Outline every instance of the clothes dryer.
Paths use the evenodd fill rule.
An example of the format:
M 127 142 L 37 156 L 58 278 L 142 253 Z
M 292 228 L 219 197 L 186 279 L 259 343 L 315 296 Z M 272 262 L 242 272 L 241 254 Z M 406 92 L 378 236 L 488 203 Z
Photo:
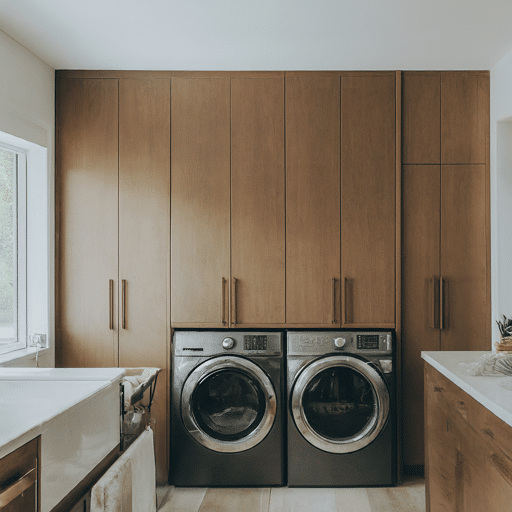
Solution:
M 393 332 L 357 331 L 320 332 L 287 332 L 288 442 L 288 485 L 297 487 L 314 486 L 338 487 L 345 486 L 390 486 L 396 484 L 396 444 L 394 346 Z
M 284 385 L 283 332 L 177 331 L 174 335 L 172 368 L 171 439 L 171 483 L 177 486 L 278 486 L 284 483 L 283 413 Z

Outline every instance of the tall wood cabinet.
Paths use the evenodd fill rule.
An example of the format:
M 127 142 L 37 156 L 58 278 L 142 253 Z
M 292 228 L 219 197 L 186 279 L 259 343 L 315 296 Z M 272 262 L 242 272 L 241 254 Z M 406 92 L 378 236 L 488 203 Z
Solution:
M 171 321 L 174 327 L 231 327 L 283 325 L 285 320 L 285 252 L 284 143 L 284 78 L 280 77 L 255 77 L 200 78 L 172 78 L 171 188 L 172 192 L 171 231 Z
M 489 73 L 477 72 L 403 72 L 402 121 L 403 137 L 402 146 L 402 322 L 404 464 L 410 466 L 424 465 L 423 424 L 423 390 L 421 350 L 488 350 L 490 337 L 489 196 L 488 140 L 489 132 Z
M 164 370 L 158 381 L 152 415 L 155 419 L 155 438 L 158 481 L 167 481 L 168 449 L 167 418 L 168 414 L 169 252 L 170 80 L 57 78 L 57 286 L 57 365 L 67 367 L 119 366 L 124 367 L 158 367 Z
M 367 73 L 317 74 L 294 74 L 286 78 L 287 222 L 287 324 L 324 327 L 370 327 L 393 328 L 395 324 L 396 162 L 395 140 L 396 132 L 395 73 Z

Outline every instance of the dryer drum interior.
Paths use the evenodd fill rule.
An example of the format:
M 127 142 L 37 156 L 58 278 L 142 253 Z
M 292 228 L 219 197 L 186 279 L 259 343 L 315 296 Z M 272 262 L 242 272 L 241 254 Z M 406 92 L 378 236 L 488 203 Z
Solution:
M 387 386 L 379 372 L 367 362 L 354 357 L 338 355 L 319 359 L 305 367 L 297 379 L 291 397 L 291 404 L 292 415 L 297 427 L 305 439 L 318 448 L 331 453 L 348 453 L 356 451 L 366 446 L 376 438 L 385 426 L 389 415 L 390 400 Z
M 240 452 L 251 448 L 263 440 L 272 427 L 276 414 L 276 397 L 273 386 L 265 372 L 255 364 L 245 359 L 234 356 L 210 359 L 196 368 L 189 376 L 183 388 L 181 408 L 183 422 L 190 434 L 205 447 L 218 452 Z

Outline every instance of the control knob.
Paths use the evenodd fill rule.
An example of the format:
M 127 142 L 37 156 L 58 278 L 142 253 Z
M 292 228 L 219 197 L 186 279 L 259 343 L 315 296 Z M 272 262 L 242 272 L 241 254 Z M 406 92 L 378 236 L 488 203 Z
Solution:
M 345 343 L 346 343 L 346 339 L 342 337 L 341 337 L 334 339 L 334 343 L 337 348 L 341 348 L 344 347 Z
M 233 348 L 235 344 L 235 340 L 232 338 L 227 337 L 222 341 L 222 345 L 224 349 L 228 350 Z

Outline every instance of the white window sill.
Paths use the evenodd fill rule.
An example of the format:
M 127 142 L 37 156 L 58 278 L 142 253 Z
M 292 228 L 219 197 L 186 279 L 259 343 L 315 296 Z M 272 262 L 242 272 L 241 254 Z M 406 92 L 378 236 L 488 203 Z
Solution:
M 37 349 L 33 347 L 17 350 L 3 354 L 0 354 L 0 366 L 35 366 L 35 364 Z M 50 348 L 39 349 L 38 359 L 40 358 L 49 352 Z

